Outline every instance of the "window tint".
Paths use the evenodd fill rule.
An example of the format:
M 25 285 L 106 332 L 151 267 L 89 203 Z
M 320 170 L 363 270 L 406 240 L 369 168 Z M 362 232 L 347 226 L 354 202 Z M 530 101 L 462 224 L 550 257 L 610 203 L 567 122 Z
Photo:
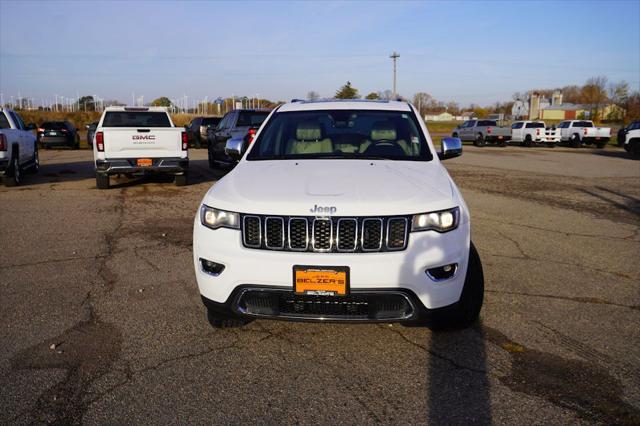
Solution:
M 545 126 L 545 124 L 541 122 L 531 122 L 533 123 L 528 123 L 526 124 L 526 128 L 544 128 Z
M 478 122 L 478 126 L 497 126 L 496 121 L 490 120 L 481 120 Z
M 146 111 L 142 112 L 138 111 L 112 111 L 106 113 L 101 127 L 171 127 L 171 123 L 167 114 L 163 112 L 150 112 Z
M 201 125 L 207 125 L 205 126 L 211 125 L 213 126 L 219 123 L 220 119 L 221 118 L 215 117 L 207 117 L 202 119 Z
M 65 123 L 66 122 L 44 122 L 41 126 L 42 128 L 50 130 L 61 130 L 66 128 Z
M 342 159 L 377 159 L 430 161 L 432 157 L 426 141 L 412 113 L 397 111 L 345 110 L 321 110 L 278 113 L 269 121 L 247 156 L 247 160 L 302 159 L 319 159 L 323 158 Z
M 513 123 L 511 127 L 513 129 L 518 129 L 522 128 L 524 123 L 522 122 L 515 122 L 517 123 Z
M 628 128 L 629 130 L 633 130 L 640 129 L 640 121 L 636 121 L 631 123 Z
M 18 129 L 24 129 L 24 126 L 21 120 L 18 115 L 14 112 L 9 112 L 10 115 L 15 124 Z
M 577 121 L 573 123 L 572 127 L 593 127 L 593 123 L 589 121 Z
M 0 129 L 9 129 L 11 128 L 10 123 L 5 113 L 0 112 Z
M 264 120 L 265 120 L 269 113 L 268 111 L 240 111 L 236 126 L 237 127 L 256 126 L 260 126 Z

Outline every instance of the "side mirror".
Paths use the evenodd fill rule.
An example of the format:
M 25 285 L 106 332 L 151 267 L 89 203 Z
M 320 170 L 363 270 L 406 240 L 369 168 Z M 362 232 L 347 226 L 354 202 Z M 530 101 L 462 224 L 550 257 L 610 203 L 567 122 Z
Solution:
M 225 147 L 225 154 L 234 159 L 239 160 L 244 152 L 244 138 L 238 137 L 236 138 L 232 138 L 227 141 Z
M 444 137 L 441 142 L 441 151 L 437 156 L 442 160 L 444 160 L 457 157 L 462 155 L 462 143 L 461 139 L 453 137 Z
M 26 128 L 26 130 L 35 130 L 37 128 L 35 124 L 33 123 L 29 123 Z

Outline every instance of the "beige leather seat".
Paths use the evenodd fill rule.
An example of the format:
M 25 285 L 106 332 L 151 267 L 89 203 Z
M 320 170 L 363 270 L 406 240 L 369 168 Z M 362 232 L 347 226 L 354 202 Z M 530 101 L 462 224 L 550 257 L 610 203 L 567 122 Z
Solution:
M 296 138 L 289 141 L 287 145 L 287 154 L 308 154 L 329 153 L 333 153 L 333 146 L 331 139 L 323 138 L 323 132 L 320 124 L 314 121 L 307 121 L 299 123 L 296 129 Z
M 363 153 L 373 143 L 381 141 L 389 141 L 397 143 L 407 155 L 410 153 L 408 145 L 405 140 L 397 140 L 397 133 L 395 125 L 388 121 L 378 121 L 373 124 L 370 135 L 370 139 L 362 143 L 359 152 Z

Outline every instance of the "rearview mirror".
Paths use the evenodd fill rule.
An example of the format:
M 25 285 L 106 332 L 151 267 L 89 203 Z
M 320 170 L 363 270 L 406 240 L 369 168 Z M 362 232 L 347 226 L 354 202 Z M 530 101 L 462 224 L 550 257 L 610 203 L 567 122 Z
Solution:
M 225 147 L 225 154 L 234 159 L 239 160 L 244 152 L 244 138 L 238 137 L 227 140 Z
M 462 155 L 462 143 L 461 139 L 454 137 L 446 137 L 441 140 L 441 152 L 437 155 L 442 160 L 444 160 L 457 157 Z

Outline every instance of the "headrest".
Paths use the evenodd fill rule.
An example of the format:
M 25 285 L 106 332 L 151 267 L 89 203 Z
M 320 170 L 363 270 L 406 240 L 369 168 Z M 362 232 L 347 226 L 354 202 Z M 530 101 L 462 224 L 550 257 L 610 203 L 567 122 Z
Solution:
M 320 124 L 314 121 L 304 121 L 306 122 L 301 122 L 297 125 L 296 134 L 296 139 L 302 141 L 318 140 L 322 139 L 322 133 Z
M 372 127 L 371 134 L 371 141 L 388 140 L 397 140 L 397 134 L 395 126 L 391 122 L 385 121 L 380 121 L 375 123 Z

